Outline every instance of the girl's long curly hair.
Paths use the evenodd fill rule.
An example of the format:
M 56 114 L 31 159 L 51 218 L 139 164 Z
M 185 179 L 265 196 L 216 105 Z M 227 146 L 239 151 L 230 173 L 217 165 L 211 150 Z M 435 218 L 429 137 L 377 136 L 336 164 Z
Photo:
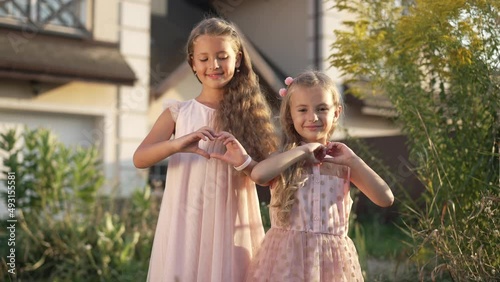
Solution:
M 335 111 L 342 108 L 342 100 L 332 79 L 322 72 L 316 71 L 305 71 L 294 78 L 292 83 L 288 86 L 287 93 L 283 98 L 280 110 L 280 122 L 282 129 L 280 148 L 280 152 L 287 151 L 300 145 L 303 139 L 295 129 L 291 115 L 290 104 L 291 98 L 295 90 L 299 87 L 303 89 L 306 88 L 320 87 L 326 93 L 331 94 L 334 102 Z M 304 177 L 307 173 L 305 166 L 305 162 L 297 162 L 284 171 L 275 181 L 271 203 L 271 207 L 277 208 L 276 221 L 279 225 L 285 226 L 289 225 L 290 214 L 292 207 L 296 201 L 295 194 L 298 189 L 303 186 L 307 178 Z M 333 124 L 332 128 L 328 134 L 330 139 L 338 123 L 338 118 Z
M 191 32 L 186 45 L 188 62 L 192 68 L 192 58 L 194 41 L 201 35 L 220 36 L 227 36 L 231 40 L 235 53 L 241 53 L 241 62 L 239 68 L 239 72 L 235 72 L 234 76 L 225 87 L 226 91 L 216 113 L 215 120 L 217 129 L 228 131 L 234 135 L 247 151 L 250 156 L 257 161 L 263 160 L 272 152 L 276 150 L 277 144 L 274 127 L 271 121 L 271 110 L 261 90 L 257 76 L 253 70 L 250 58 L 240 36 L 231 22 L 215 17 L 205 19 L 195 26 Z

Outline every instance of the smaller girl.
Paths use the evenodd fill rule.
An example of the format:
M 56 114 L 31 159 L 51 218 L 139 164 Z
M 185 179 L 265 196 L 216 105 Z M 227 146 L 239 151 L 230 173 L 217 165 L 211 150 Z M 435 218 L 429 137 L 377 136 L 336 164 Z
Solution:
M 260 248 L 250 266 L 246 281 L 363 281 L 362 275 L 355 247 L 351 239 L 347 236 L 349 215 L 352 203 L 349 191 L 351 182 L 376 204 L 382 207 L 389 207 L 393 202 L 393 195 L 387 183 L 349 148 L 343 143 L 329 141 L 335 129 L 342 110 L 341 99 L 332 80 L 324 73 L 313 71 L 307 71 L 294 78 L 287 78 L 288 89 L 281 89 L 280 94 L 283 98 L 280 113 L 280 120 L 283 132 L 279 152 L 262 161 L 253 168 L 251 176 L 258 184 L 271 186 L 271 201 L 270 210 L 272 227 L 267 233 Z

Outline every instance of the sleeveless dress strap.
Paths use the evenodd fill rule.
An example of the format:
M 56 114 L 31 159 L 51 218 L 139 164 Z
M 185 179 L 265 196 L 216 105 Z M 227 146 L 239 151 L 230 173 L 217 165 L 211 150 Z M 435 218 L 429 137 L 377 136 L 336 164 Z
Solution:
M 176 100 L 169 100 L 171 99 L 164 101 L 163 106 L 164 110 L 165 110 L 169 109 L 173 119 L 176 121 L 179 113 L 179 109 L 181 104 L 181 102 Z

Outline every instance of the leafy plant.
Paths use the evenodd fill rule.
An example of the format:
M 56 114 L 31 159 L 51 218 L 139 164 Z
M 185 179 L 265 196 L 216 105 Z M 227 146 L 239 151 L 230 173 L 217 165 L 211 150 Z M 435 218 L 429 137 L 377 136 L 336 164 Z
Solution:
M 16 276 L 7 277 L 7 272 L 2 272 L 5 280 L 12 279 L 34 281 L 134 281 L 145 279 L 155 223 L 149 218 L 155 218 L 153 201 L 151 201 L 149 187 L 143 190 L 137 190 L 130 199 L 122 200 L 99 194 L 104 181 L 102 165 L 98 150 L 94 147 L 85 148 L 81 147 L 70 148 L 59 142 L 51 132 L 45 129 L 25 129 L 22 133 L 11 130 L 0 135 L 0 149 L 3 156 L 3 174 L 12 173 L 16 175 L 16 218 L 18 222 L 16 233 Z M 4 260 L 1 267 L 6 270 L 6 264 Z M 0 233 L 0 237 L 5 237 L 9 234 Z M 8 197 L 4 191 L 3 196 Z
M 269 205 L 265 202 L 261 202 L 260 207 L 261 217 L 263 225 L 265 232 L 267 232 L 271 227 L 270 213 L 269 209 Z
M 433 279 L 446 272 L 455 281 L 497 281 L 500 277 L 500 258 L 497 254 L 500 243 L 499 220 L 500 184 L 499 180 L 500 104 L 500 2 L 496 1 L 411 0 L 393 1 L 387 0 L 371 1 L 346 0 L 335 1 L 334 8 L 353 13 L 353 20 L 345 22 L 347 30 L 335 31 L 337 39 L 332 48 L 331 63 L 353 81 L 352 93 L 359 95 L 387 95 L 398 114 L 397 118 L 409 140 L 411 163 L 417 165 L 414 169 L 426 190 L 417 203 L 408 198 L 402 211 L 408 234 L 413 238 L 414 260 L 421 265 L 421 281 L 428 275 Z

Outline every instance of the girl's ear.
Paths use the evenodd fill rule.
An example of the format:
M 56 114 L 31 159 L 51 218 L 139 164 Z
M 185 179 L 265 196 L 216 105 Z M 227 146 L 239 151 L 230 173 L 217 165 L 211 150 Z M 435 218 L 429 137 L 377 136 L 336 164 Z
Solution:
M 190 66 L 191 66 L 193 71 L 196 72 L 196 69 L 193 62 L 193 57 L 191 54 L 189 58 L 191 60 L 188 62 Z
M 236 65 L 235 63 L 236 68 L 239 68 L 241 64 L 242 54 L 241 50 L 240 52 L 237 53 L 236 58 Z
M 334 116 L 334 121 L 337 121 L 340 116 L 341 113 L 343 109 L 342 106 L 339 105 L 335 111 Z

